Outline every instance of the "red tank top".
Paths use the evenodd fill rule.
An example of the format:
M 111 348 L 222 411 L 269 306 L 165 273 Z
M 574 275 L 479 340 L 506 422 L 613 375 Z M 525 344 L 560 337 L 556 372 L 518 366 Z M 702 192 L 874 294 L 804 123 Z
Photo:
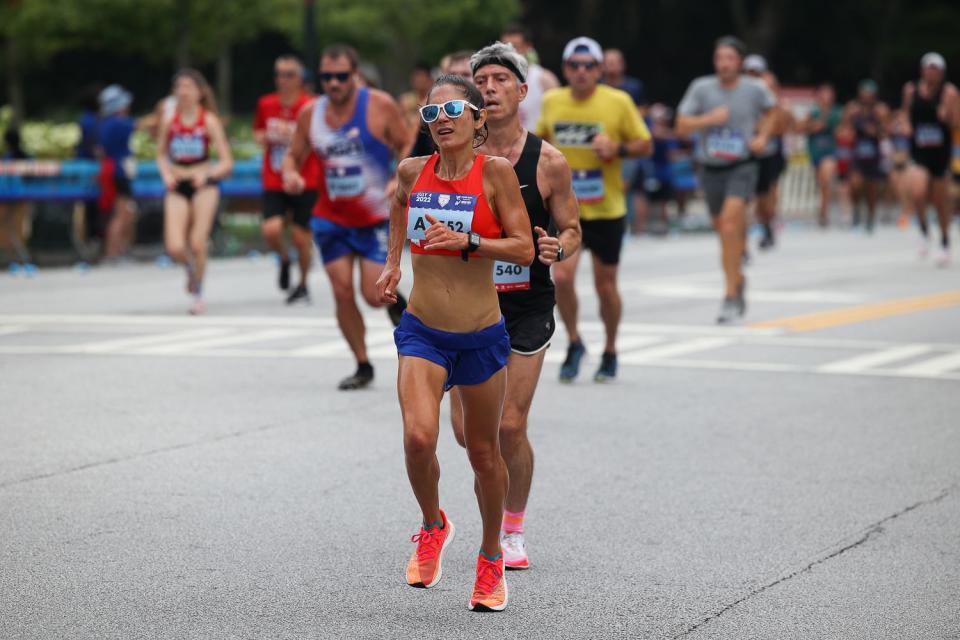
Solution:
M 207 161 L 209 157 L 210 136 L 205 121 L 205 111 L 201 106 L 196 122 L 192 125 L 188 126 L 183 123 L 179 111 L 175 112 L 170 124 L 167 137 L 169 158 L 176 164 L 185 165 L 195 164 Z
M 503 232 L 501 224 L 494 215 L 485 196 L 483 186 L 483 167 L 486 155 L 477 154 L 472 168 L 464 178 L 457 180 L 445 180 L 436 175 L 436 165 L 440 156 L 435 152 L 424 166 L 409 196 L 407 212 L 407 235 L 412 253 L 432 255 L 460 256 L 460 251 L 444 250 L 434 250 L 426 251 L 420 247 L 420 242 L 425 236 L 425 231 L 430 225 L 425 216 L 429 214 L 455 231 L 464 233 L 475 232 L 484 238 L 501 238 Z

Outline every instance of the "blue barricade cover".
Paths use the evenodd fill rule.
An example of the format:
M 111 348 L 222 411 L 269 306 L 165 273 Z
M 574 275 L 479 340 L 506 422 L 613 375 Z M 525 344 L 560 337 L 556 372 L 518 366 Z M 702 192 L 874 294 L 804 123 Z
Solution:
M 0 200 L 95 200 L 99 194 L 98 176 L 100 171 L 99 162 L 92 160 L 69 160 L 63 161 L 30 160 L 26 161 L 0 161 Z M 253 197 L 262 194 L 261 169 L 261 158 L 235 161 L 231 176 L 220 184 L 223 196 Z M 134 197 L 144 199 L 161 198 L 165 190 L 155 161 L 137 161 L 132 187 Z

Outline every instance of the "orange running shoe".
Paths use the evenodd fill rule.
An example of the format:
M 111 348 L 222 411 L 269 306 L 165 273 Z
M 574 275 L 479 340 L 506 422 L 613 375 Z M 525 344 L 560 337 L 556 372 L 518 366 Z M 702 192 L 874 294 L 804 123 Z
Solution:
M 429 588 L 435 586 L 440 580 L 442 576 L 442 557 L 448 545 L 454 540 L 455 530 L 453 523 L 447 519 L 445 512 L 441 511 L 443 527 L 435 525 L 428 529 L 421 527 L 419 533 L 411 537 L 411 541 L 418 544 L 407 565 L 406 576 L 408 585 L 420 588 Z
M 506 608 L 508 600 L 508 592 L 504 574 L 504 561 L 502 553 L 495 561 L 488 560 L 482 552 L 478 557 L 477 566 L 477 576 L 472 596 L 469 605 L 469 609 L 475 611 L 502 611 Z

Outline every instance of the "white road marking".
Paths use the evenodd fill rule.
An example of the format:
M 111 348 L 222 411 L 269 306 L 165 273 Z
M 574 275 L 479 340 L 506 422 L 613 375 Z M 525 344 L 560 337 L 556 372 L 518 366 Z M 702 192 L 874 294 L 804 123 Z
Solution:
M 898 372 L 905 375 L 921 377 L 937 377 L 950 371 L 956 369 L 960 369 L 960 351 L 956 351 L 942 356 L 929 359 L 915 364 L 900 368 Z
M 158 343 L 206 338 L 222 335 L 229 332 L 225 329 L 205 328 L 155 334 L 145 335 L 102 341 L 86 343 L 64 347 L 64 352 L 95 354 L 96 353 L 107 353 L 154 345 Z
M 910 344 L 886 349 L 836 361 L 820 366 L 817 371 L 824 373 L 854 373 L 874 368 L 894 362 L 927 353 L 932 350 L 929 345 L 917 344 Z
M 143 357 L 194 357 L 269 359 L 352 359 L 352 353 L 329 318 L 212 317 L 203 319 L 174 316 L 0 316 L 0 335 L 17 336 L 0 347 L 0 355 L 102 355 Z M 624 366 L 636 366 L 757 372 L 850 375 L 937 380 L 960 380 L 960 344 L 926 343 L 922 344 L 856 339 L 799 337 L 783 334 L 781 330 L 707 325 L 667 325 L 624 323 L 619 341 L 620 361 Z M 23 333 L 64 334 L 86 334 L 93 327 L 105 332 L 140 331 L 168 327 L 176 330 L 87 342 L 77 335 L 78 344 L 44 345 L 17 344 L 31 339 Z M 683 356 L 726 346 L 786 348 L 771 360 L 743 361 L 734 355 L 728 360 L 687 358 Z M 370 358 L 396 361 L 393 332 L 381 314 L 374 314 L 367 336 Z M 860 353 L 820 365 L 789 363 L 789 349 L 851 351 Z M 601 352 L 603 325 L 598 321 L 580 323 L 582 334 L 593 356 Z M 546 362 L 562 362 L 566 342 L 562 332 L 555 338 L 555 347 L 547 353 Z M 876 368 L 927 353 L 930 359 L 899 368 Z M 303 342 L 272 348 L 262 343 L 285 338 L 304 338 Z M 23 319 L 37 319 L 30 324 Z
M 863 302 L 867 299 L 861 295 L 833 291 L 811 290 L 789 290 L 771 291 L 750 289 L 748 296 L 751 301 L 765 302 L 854 304 Z M 620 290 L 634 292 L 645 296 L 688 299 L 714 300 L 718 298 L 718 289 L 714 287 L 699 286 L 686 284 L 664 284 L 635 283 L 622 286 Z
M 227 346 L 235 346 L 241 344 L 247 344 L 306 335 L 307 331 L 288 329 L 267 329 L 257 331 L 214 337 L 198 340 L 189 340 L 155 347 L 139 348 L 135 349 L 135 353 L 152 355 L 159 354 L 187 354 L 209 350 Z
M 346 341 L 339 336 L 332 340 L 295 349 L 290 352 L 294 357 L 327 357 L 341 355 L 351 355 Z M 366 338 L 368 357 L 380 357 L 374 354 L 376 347 L 388 344 L 393 345 L 393 331 L 368 331 Z
M 735 343 L 735 338 L 713 337 L 703 337 L 683 341 L 624 354 L 619 357 L 619 361 L 628 364 L 640 364 L 654 360 L 663 360 L 671 358 L 730 345 Z
M 637 335 L 630 335 L 626 336 L 618 337 L 617 343 L 618 353 L 622 354 L 630 350 L 664 342 L 665 338 L 659 336 Z M 561 348 L 557 348 L 553 344 L 544 357 L 544 363 L 562 363 L 565 358 L 565 353 Z M 589 353 L 600 354 L 603 350 L 603 342 L 590 342 L 587 348 Z
M 0 326 L 0 336 L 16 334 L 26 332 L 28 329 L 28 327 L 23 325 L 10 325 L 6 326 Z
M 207 326 L 230 327 L 265 326 L 282 326 L 312 328 L 333 328 L 337 326 L 335 318 L 327 317 L 216 316 L 160 315 L 105 315 L 101 314 L 11 315 L 0 315 L 0 323 L 34 324 L 47 325 L 125 325 L 148 326 Z

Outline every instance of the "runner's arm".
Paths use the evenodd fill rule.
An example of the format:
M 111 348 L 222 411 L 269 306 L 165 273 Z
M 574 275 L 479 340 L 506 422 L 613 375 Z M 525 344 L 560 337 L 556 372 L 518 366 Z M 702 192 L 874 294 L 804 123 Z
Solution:
M 266 124 L 264 116 L 263 105 L 262 100 L 258 101 L 253 127 L 253 136 L 258 145 L 267 146 Z
M 391 202 L 387 258 L 382 272 L 376 284 L 379 297 L 382 302 L 392 304 L 397 302 L 397 286 L 401 278 L 400 263 L 404 244 L 407 240 L 406 229 L 407 206 L 410 192 L 426 161 L 424 158 L 409 158 L 400 162 L 397 172 L 397 187 Z
M 281 167 L 281 173 L 285 191 L 292 193 L 299 193 L 303 191 L 305 184 L 299 170 L 310 151 L 309 136 L 309 129 L 314 107 L 310 104 L 302 109 L 297 117 L 297 124 L 290 144 L 282 160 Z
M 540 235 L 538 239 L 539 260 L 548 265 L 556 261 L 557 249 L 562 246 L 565 259 L 575 254 L 581 246 L 581 229 L 579 219 L 579 206 L 572 187 L 571 171 L 565 157 L 556 149 L 548 144 L 542 146 L 541 159 L 549 187 L 549 193 L 545 203 L 557 229 L 556 237 Z
M 379 96 L 377 108 L 381 115 L 385 119 L 386 125 L 384 132 L 385 141 L 397 158 L 403 157 L 405 153 L 411 148 L 416 138 L 410 132 L 399 106 L 394 99 L 387 94 L 377 92 L 373 95 Z
M 211 137 L 218 156 L 218 161 L 208 173 L 208 179 L 221 180 L 227 177 L 232 172 L 233 166 L 233 158 L 231 149 L 221 120 L 216 116 L 212 114 L 207 115 Z
M 951 122 L 951 117 L 953 109 L 953 104 L 957 102 L 958 98 L 958 92 L 956 86 L 948 82 L 945 85 L 941 100 L 937 110 L 938 119 L 942 122 L 949 125 Z
M 158 129 L 158 133 L 156 153 L 156 161 L 161 178 L 168 189 L 173 187 L 175 183 L 175 178 L 173 174 L 172 165 L 169 159 L 168 152 L 168 133 L 170 121 L 165 119 L 161 121 Z

